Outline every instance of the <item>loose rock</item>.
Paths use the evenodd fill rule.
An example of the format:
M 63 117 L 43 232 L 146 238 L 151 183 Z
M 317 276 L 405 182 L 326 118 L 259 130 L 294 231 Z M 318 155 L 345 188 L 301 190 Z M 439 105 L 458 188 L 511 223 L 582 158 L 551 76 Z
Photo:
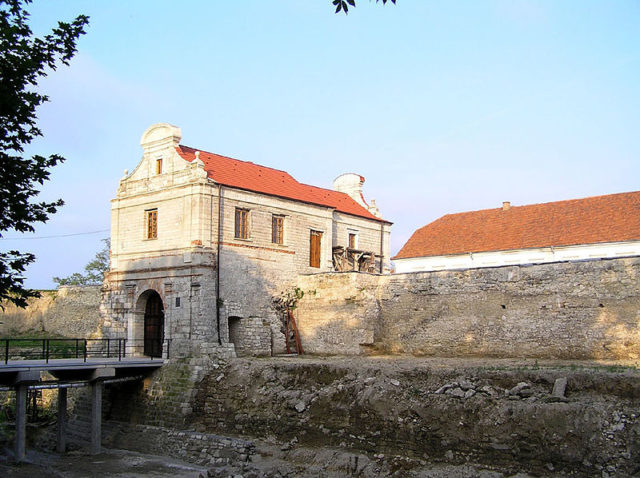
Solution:
M 530 388 L 530 384 L 526 382 L 520 382 L 506 393 L 509 395 L 519 395 L 521 391 L 525 389 Z
M 552 392 L 552 396 L 555 397 L 560 398 L 564 398 L 565 396 L 565 392 L 567 384 L 567 379 L 566 377 L 562 377 L 555 380 L 555 381 Z

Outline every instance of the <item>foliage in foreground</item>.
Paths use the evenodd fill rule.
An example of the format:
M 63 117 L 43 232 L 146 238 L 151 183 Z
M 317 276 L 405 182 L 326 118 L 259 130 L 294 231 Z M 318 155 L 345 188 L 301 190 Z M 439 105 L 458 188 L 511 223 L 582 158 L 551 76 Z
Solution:
M 335 13 L 342 11 L 346 14 L 348 14 L 348 10 L 349 6 L 354 7 L 356 6 L 355 0 L 333 0 L 332 3 L 336 8 Z M 396 0 L 382 0 L 382 3 L 385 4 L 389 1 L 394 4 L 396 3 Z M 377 4 L 380 0 L 376 0 Z
M 0 0 L 0 238 L 4 231 L 33 232 L 35 222 L 45 222 L 64 203 L 61 199 L 50 202 L 35 200 L 39 193 L 39 189 L 49 177 L 51 168 L 65 159 L 56 153 L 47 157 L 36 155 L 30 158 L 23 156 L 25 147 L 42 134 L 36 123 L 36 108 L 49 100 L 47 96 L 36 91 L 38 80 L 57 68 L 60 64 L 67 65 L 76 52 L 76 41 L 84 33 L 89 18 L 81 14 L 70 23 L 59 22 L 50 34 L 40 38 L 34 37 L 28 23 L 29 14 L 24 8 L 32 0 Z M 12 302 L 20 307 L 26 307 L 28 297 L 38 296 L 37 292 L 24 288 L 24 270 L 36 259 L 33 254 L 12 250 L 8 252 L 0 252 L 0 307 L 3 301 Z

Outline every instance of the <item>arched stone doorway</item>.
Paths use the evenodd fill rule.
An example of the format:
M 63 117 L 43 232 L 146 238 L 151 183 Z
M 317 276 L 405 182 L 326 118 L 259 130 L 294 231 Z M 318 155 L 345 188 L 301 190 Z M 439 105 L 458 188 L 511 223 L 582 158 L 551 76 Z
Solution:
M 162 352 L 164 337 L 164 309 L 162 299 L 156 291 L 151 290 L 146 293 L 146 302 L 144 312 L 144 355 L 151 357 L 162 357 Z

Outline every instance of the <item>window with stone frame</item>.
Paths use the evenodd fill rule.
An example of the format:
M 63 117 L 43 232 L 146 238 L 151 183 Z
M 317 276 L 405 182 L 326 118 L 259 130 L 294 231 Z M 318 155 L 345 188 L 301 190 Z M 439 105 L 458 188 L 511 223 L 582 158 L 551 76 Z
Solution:
M 145 210 L 146 235 L 146 239 L 157 239 L 158 235 L 158 212 L 156 208 L 151 210 Z
M 162 174 L 162 171 L 163 161 L 161 158 L 156 160 L 156 174 L 158 175 Z
M 280 215 L 272 215 L 272 243 L 277 244 L 284 244 L 284 216 Z
M 244 208 L 235 208 L 235 238 L 242 239 L 249 239 L 249 210 Z

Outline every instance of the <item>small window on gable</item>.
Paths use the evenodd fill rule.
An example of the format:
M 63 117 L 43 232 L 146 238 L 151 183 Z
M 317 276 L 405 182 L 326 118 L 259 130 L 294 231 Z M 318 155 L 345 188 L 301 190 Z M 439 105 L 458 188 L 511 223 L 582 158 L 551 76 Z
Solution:
M 235 238 L 245 239 L 249 239 L 249 209 L 237 208 L 235 210 Z
M 272 243 L 277 244 L 284 244 L 284 216 L 278 215 L 272 215 Z
M 357 233 L 355 232 L 349 232 L 348 235 L 348 248 L 353 249 L 357 249 L 358 245 L 357 237 Z
M 157 235 L 158 213 L 157 209 L 153 209 L 145 211 L 146 233 L 146 239 L 157 239 Z
M 157 175 L 162 174 L 162 164 L 163 160 L 161 158 L 156 160 L 156 173 Z

